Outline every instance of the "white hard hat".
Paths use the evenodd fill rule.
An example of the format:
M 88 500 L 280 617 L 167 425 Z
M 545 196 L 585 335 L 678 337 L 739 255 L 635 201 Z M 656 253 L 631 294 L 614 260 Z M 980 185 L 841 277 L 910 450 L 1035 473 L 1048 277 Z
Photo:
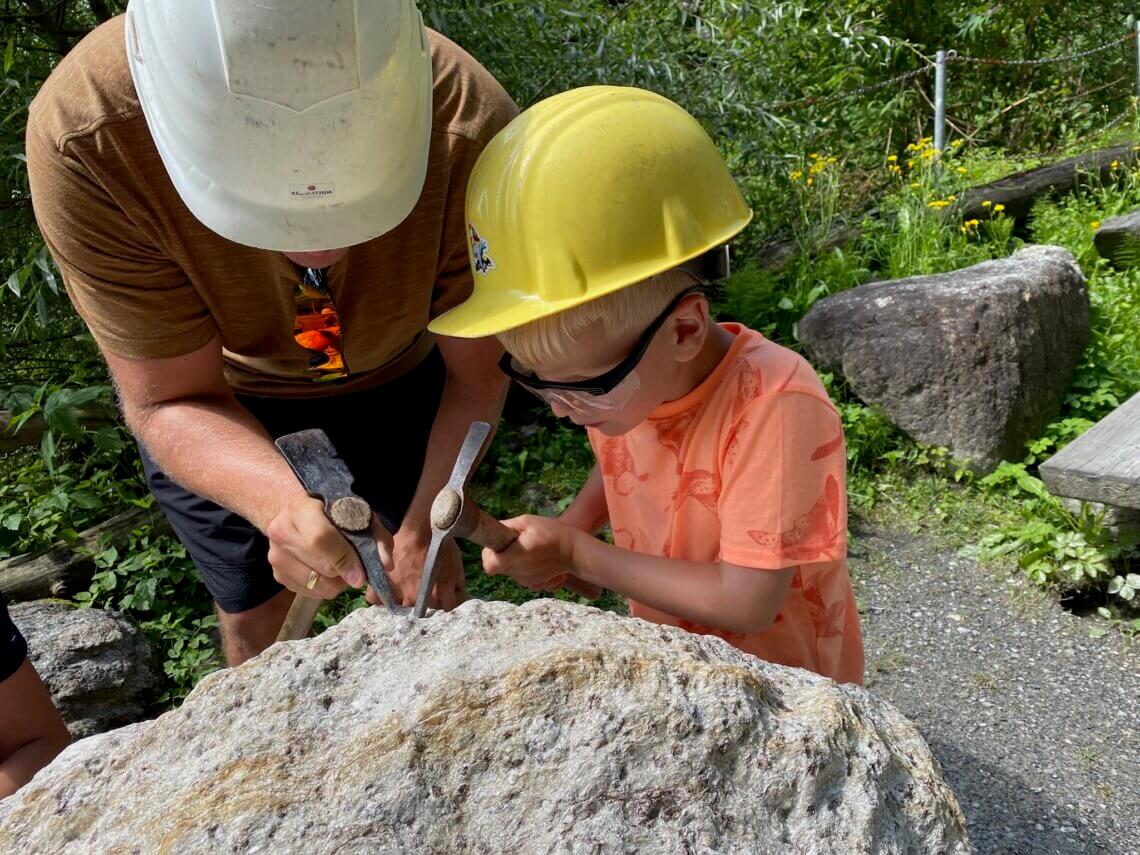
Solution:
M 432 115 L 432 67 L 423 21 L 412 0 L 130 0 L 125 16 L 129 68 L 152 136 L 173 184 L 190 211 L 212 231 L 241 244 L 273 250 L 301 252 L 349 247 L 389 231 L 408 216 L 421 194 L 427 167 Z

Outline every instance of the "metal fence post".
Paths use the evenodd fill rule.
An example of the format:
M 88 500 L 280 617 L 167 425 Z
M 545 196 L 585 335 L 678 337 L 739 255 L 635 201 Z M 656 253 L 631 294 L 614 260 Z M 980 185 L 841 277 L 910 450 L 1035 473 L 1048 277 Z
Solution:
M 1135 25 L 1137 34 L 1136 45 L 1137 69 L 1137 86 L 1136 93 L 1139 98 L 1140 96 L 1140 18 L 1138 18 Z
M 945 138 L 945 94 L 946 72 L 946 50 L 938 50 L 936 56 L 935 81 L 934 149 L 940 153 L 944 150 Z M 1138 74 L 1140 74 L 1140 66 L 1138 66 Z

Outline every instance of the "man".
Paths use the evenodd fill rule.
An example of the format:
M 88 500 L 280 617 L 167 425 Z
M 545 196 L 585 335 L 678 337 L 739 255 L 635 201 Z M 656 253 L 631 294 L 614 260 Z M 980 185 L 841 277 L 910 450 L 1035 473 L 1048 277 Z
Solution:
M 472 419 L 497 421 L 505 391 L 493 340 L 436 339 L 425 330 L 429 320 L 466 298 L 471 288 L 463 210 L 467 176 L 483 146 L 517 111 L 507 94 L 478 63 L 448 39 L 426 30 L 412 0 L 253 3 L 247 0 L 132 0 L 125 15 L 99 27 L 60 63 L 31 106 L 26 142 L 35 215 L 73 301 L 108 361 L 128 424 L 139 441 L 149 485 L 198 567 L 217 604 L 227 661 L 238 664 L 271 644 L 296 591 L 326 598 L 365 581 L 356 553 L 296 480 L 271 437 L 310 427 L 324 428 L 357 478 L 356 489 L 380 513 L 375 532 L 395 596 L 406 605 L 414 599 L 430 534 L 429 509 Z M 451 548 L 434 593 L 437 605 L 451 608 L 465 595 L 458 550 Z

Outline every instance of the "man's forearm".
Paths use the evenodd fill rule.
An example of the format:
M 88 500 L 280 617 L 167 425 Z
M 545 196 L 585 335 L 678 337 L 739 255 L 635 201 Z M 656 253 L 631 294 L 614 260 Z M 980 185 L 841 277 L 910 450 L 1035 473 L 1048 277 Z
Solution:
M 261 424 L 231 396 L 181 399 L 126 413 L 128 423 L 166 474 L 185 488 L 242 516 L 263 532 L 273 518 L 292 497 L 305 491 Z

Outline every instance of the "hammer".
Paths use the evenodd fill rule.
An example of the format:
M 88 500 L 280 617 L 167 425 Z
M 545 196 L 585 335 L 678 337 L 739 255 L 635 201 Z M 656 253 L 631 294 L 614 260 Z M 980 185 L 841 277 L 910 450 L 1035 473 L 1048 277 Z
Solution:
M 323 430 L 313 429 L 284 435 L 274 442 L 310 495 L 324 502 L 326 514 L 351 544 L 360 558 L 369 584 L 389 608 L 393 610 L 393 596 L 380 560 L 377 544 L 371 533 L 373 514 L 368 503 L 352 491 L 353 476 Z M 323 600 L 298 594 L 294 599 L 276 640 L 294 640 L 307 637 Z
M 477 421 L 472 423 L 460 451 L 448 482 L 436 496 L 431 509 L 432 538 L 425 559 L 423 572 L 414 612 L 415 617 L 422 618 L 426 612 L 428 598 L 437 576 L 439 550 L 448 538 L 463 538 L 498 552 L 505 550 L 517 539 L 518 533 L 489 515 L 467 496 L 466 489 L 485 443 L 491 432 L 491 425 L 485 422 Z M 564 582 L 565 587 L 591 599 L 601 596 L 601 588 L 570 576 Z

